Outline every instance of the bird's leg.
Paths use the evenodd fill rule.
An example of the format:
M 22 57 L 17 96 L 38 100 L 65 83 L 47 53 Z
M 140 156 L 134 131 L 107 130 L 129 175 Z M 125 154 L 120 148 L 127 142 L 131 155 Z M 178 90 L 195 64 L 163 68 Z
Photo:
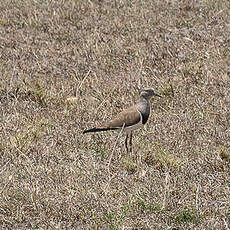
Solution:
M 132 139 L 133 135 L 131 130 L 130 137 L 130 142 L 129 140 L 130 149 L 131 154 L 132 152 Z
M 129 152 L 128 147 L 128 138 L 129 134 L 126 134 L 125 145 L 127 153 Z

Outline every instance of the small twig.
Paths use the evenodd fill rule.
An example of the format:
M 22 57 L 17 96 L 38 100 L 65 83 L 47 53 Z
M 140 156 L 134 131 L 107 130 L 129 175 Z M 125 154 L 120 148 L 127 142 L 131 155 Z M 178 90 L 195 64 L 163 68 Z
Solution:
M 110 177 L 106 185 L 104 186 L 105 194 L 107 194 L 107 192 L 106 191 L 109 186 L 109 185 L 111 181 L 118 173 L 119 172 L 116 173 L 112 176 Z
M 115 86 L 114 85 L 113 89 L 111 89 L 110 93 L 108 95 L 97 107 L 95 111 L 95 113 L 96 115 L 101 107 L 102 106 L 103 106 L 107 99 L 108 98 L 109 98 L 114 91 L 114 89 L 117 87 Z
M 13 175 L 10 175 L 9 178 L 8 182 L 6 183 L 0 191 L 0 194 L 2 194 L 5 189 L 10 183 L 12 181 Z
M 199 203 L 198 200 L 199 192 L 200 188 L 200 184 L 198 184 L 196 191 L 196 209 L 198 210 Z
M 227 230 L 228 229 L 229 229 L 228 223 L 224 217 L 224 220 L 223 220 Z
M 6 88 L 7 101 L 8 99 L 9 101 L 9 93 L 11 89 L 14 76 L 15 76 L 16 68 L 16 62 L 14 56 L 13 59 L 13 68 L 11 76 L 9 80 L 9 87 L 7 83 Z
M 224 11 L 223 9 L 221 10 L 212 17 L 213 18 L 215 18 Z
M 192 42 L 194 45 L 195 42 L 191 39 L 187 37 L 185 37 L 182 39 Z
M 115 150 L 115 148 L 120 137 L 124 129 L 125 125 L 125 123 L 124 123 L 121 130 L 118 135 L 113 147 L 113 149 L 109 160 L 108 167 L 108 173 L 110 174 L 109 168 L 111 163 L 112 158 Z
M 172 94 L 173 98 L 174 96 L 174 91 L 173 86 L 171 81 L 169 82 Z
M 6 165 L 3 165 L 0 171 L 0 174 L 4 172 L 7 165 L 9 164 L 10 160 L 9 161 L 4 164 Z
M 140 91 L 143 87 L 142 77 L 141 75 L 138 81 L 138 90 Z
M 82 85 L 86 79 L 89 75 L 91 71 L 92 70 L 89 70 L 83 79 L 79 84 L 76 90 L 76 95 L 77 97 L 77 93 L 80 89 Z
M 164 190 L 163 200 L 162 209 L 164 209 L 166 205 L 166 201 L 169 188 L 169 184 L 168 186 L 169 180 L 169 174 L 167 171 L 165 178 L 165 192 Z

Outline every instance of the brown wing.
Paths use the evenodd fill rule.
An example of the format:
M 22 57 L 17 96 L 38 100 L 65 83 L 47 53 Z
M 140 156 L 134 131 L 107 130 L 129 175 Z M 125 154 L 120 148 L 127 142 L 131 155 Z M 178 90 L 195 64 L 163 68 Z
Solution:
M 125 127 L 128 127 L 138 123 L 140 120 L 140 114 L 137 110 L 135 106 L 133 106 L 121 112 L 112 120 L 102 125 L 102 127 L 111 128 L 121 128 L 125 123 Z

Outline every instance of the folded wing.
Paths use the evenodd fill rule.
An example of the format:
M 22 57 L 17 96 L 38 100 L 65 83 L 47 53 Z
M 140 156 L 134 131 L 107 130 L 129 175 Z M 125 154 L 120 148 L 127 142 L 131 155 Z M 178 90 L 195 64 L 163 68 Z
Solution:
M 95 132 L 97 132 L 111 130 L 121 129 L 123 126 L 124 124 L 124 128 L 127 127 L 129 127 L 136 124 L 140 122 L 141 118 L 141 114 L 140 113 L 136 108 L 137 107 L 133 106 L 125 110 L 120 113 L 112 120 L 103 124 L 102 126 L 93 128 L 88 130 L 86 130 L 82 133 Z

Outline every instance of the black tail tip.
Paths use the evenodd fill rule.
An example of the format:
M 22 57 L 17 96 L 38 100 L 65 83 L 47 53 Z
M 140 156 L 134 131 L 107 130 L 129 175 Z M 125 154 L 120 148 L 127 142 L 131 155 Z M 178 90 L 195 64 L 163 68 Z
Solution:
M 94 132 L 98 130 L 96 128 L 92 128 L 92 129 L 85 130 L 84 129 L 83 134 L 91 132 Z
M 85 130 L 84 129 L 83 134 L 91 132 L 98 132 L 110 130 L 113 130 L 113 127 L 112 129 L 110 128 L 91 128 L 93 129 Z

